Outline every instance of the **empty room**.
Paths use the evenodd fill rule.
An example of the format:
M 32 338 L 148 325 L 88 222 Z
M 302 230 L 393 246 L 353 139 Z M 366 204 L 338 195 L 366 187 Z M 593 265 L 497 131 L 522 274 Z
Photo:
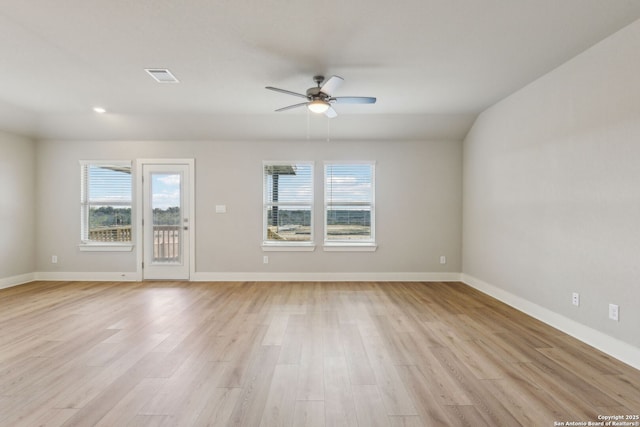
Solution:
M 36 426 L 640 426 L 640 0 L 559 0 L 255 1 L 144 0 L 125 2 L 3 0 L 0 6 L 0 207 L 3 228 L 0 239 L 0 427 Z

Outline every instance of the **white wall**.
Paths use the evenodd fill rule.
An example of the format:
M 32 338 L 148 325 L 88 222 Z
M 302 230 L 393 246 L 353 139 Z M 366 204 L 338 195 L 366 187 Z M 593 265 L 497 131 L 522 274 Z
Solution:
M 0 222 L 3 226 L 0 236 L 0 288 L 4 284 L 13 284 L 24 281 L 19 278 L 35 271 L 35 214 L 36 210 L 35 187 L 35 143 L 30 139 L 13 135 L 5 132 L 0 132 Z
M 196 158 L 196 272 L 202 273 L 244 273 L 255 274 L 310 273 L 390 273 L 398 279 L 409 276 L 396 273 L 460 273 L 461 267 L 462 142 L 457 141 L 405 142 L 342 142 L 312 141 L 293 142 L 129 141 L 105 142 L 43 141 L 38 144 L 38 165 L 41 171 L 38 182 L 38 199 L 43 208 L 38 217 L 38 237 L 37 268 L 39 272 L 132 272 L 136 270 L 134 253 L 79 252 L 79 159 Z M 322 242 L 322 165 L 324 160 L 350 160 L 376 160 L 376 233 L 378 251 L 364 253 L 324 252 L 319 244 L 314 252 L 262 252 L 262 160 L 313 160 L 316 168 L 316 241 Z M 216 204 L 226 204 L 228 213 L 223 215 L 214 213 Z M 447 265 L 439 264 L 440 255 L 447 255 Z M 58 264 L 50 264 L 52 254 L 58 255 Z M 269 255 L 269 265 L 262 264 L 263 255 Z
M 470 281 L 477 280 L 634 346 L 640 347 L 640 207 L 640 54 L 640 21 L 637 21 L 481 114 L 464 142 L 464 160 L 463 271 Z M 620 322 L 608 320 L 608 303 L 620 304 Z M 571 292 L 580 292 L 581 307 L 571 305 Z

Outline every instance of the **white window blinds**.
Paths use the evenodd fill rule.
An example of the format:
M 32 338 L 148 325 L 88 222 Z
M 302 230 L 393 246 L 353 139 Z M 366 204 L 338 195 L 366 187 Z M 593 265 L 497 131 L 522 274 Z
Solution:
M 359 163 L 325 163 L 325 243 L 373 243 L 375 239 L 375 211 L 374 198 L 375 164 L 371 162 L 363 162 Z
M 101 242 L 132 242 L 131 225 L 132 185 L 130 161 L 119 161 L 99 162 L 81 161 L 81 239 L 82 243 Z
M 299 242 L 313 242 L 313 162 L 263 162 L 263 239 L 265 243 L 278 244 L 287 244 Z

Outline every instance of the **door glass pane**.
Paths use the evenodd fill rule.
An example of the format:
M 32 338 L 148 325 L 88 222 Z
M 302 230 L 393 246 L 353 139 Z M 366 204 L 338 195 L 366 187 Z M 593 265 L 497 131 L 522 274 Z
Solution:
M 182 246 L 181 231 L 182 223 L 181 200 L 181 175 L 177 173 L 151 173 L 151 183 L 153 222 L 153 262 L 164 263 L 181 263 Z

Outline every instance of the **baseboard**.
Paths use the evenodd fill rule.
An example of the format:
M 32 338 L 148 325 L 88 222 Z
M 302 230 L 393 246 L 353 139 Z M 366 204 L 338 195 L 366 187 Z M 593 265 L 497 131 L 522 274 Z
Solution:
M 20 285 L 23 284 L 34 281 L 35 279 L 35 273 L 28 273 L 5 278 L 0 278 L 0 289 L 2 289 Z
M 267 282 L 274 281 L 306 281 L 310 282 L 333 281 L 402 281 L 406 282 L 413 281 L 452 282 L 461 280 L 461 273 L 449 273 L 405 272 L 391 273 L 387 272 L 379 273 L 354 273 L 346 272 L 342 273 L 330 272 L 323 272 L 305 273 L 301 272 L 291 273 L 257 273 L 235 272 L 223 272 L 219 273 L 211 272 L 196 272 L 191 275 L 191 281 L 263 281 Z
M 137 281 L 137 272 L 35 272 L 35 280 L 50 281 Z
M 215 282 L 219 281 L 240 282 L 253 281 L 257 282 L 284 281 L 307 281 L 311 282 L 328 281 L 408 281 L 453 282 L 461 280 L 461 273 L 400 272 L 394 273 L 385 272 L 379 273 L 348 273 L 322 272 L 308 273 L 298 272 L 292 273 L 288 272 L 274 273 L 224 272 L 197 272 L 191 274 L 190 281 L 210 281 Z M 134 272 L 37 272 L 32 274 L 30 280 L 57 281 L 135 281 L 140 280 L 138 273 Z
M 505 303 L 512 307 L 529 315 L 597 349 L 635 368 L 640 370 L 640 349 L 610 336 L 522 298 L 481 280 L 469 275 L 462 274 L 461 281 L 466 284 Z

